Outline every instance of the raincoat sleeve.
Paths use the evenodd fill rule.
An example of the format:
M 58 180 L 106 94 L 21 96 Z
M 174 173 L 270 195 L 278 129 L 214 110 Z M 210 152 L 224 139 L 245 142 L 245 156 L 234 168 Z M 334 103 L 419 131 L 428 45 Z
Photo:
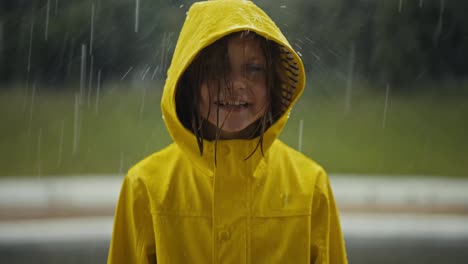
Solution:
M 345 248 L 338 212 L 328 178 L 325 172 L 321 172 L 315 189 L 313 205 L 311 217 L 311 263 L 318 264 L 339 264 L 348 263 Z
M 110 245 L 108 259 L 108 264 L 127 263 L 156 263 L 154 235 L 151 213 L 147 190 L 142 180 L 135 177 L 126 176 L 124 180 L 115 214 L 114 221 L 113 233 Z

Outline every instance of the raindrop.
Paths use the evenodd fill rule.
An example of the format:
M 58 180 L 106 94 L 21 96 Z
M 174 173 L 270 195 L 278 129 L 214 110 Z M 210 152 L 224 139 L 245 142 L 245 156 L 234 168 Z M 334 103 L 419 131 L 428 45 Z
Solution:
M 160 64 L 162 67 L 163 70 L 165 66 L 164 62 L 165 62 L 166 51 L 165 53 L 166 47 L 166 35 L 167 35 L 165 31 L 163 34 L 163 35 L 161 47 L 161 62 Z
M 58 158 L 57 165 L 60 166 L 62 161 L 63 144 L 64 134 L 64 120 L 62 120 L 61 125 L 60 132 L 59 143 Z
M 87 50 L 86 44 L 82 44 L 81 51 L 81 58 L 80 77 L 80 95 L 79 93 L 80 99 L 80 104 L 83 103 L 83 99 L 86 79 L 86 48 Z
M 125 73 L 121 79 L 122 82 L 125 78 L 133 68 L 133 67 L 132 65 L 126 73 Z
M 55 0 L 55 6 L 54 15 L 57 15 L 58 7 L 58 0 Z
M 388 99 L 390 90 L 390 86 L 387 82 L 386 92 L 385 101 L 383 117 L 383 123 L 382 125 L 384 129 L 386 126 L 387 117 L 388 103 Z
M 29 122 L 28 125 L 28 135 L 30 135 L 31 131 L 32 122 L 34 110 L 35 99 L 36 89 L 36 84 L 33 84 L 32 91 L 30 106 Z
M 91 56 L 93 51 L 94 31 L 94 26 L 95 12 L 95 8 L 94 1 L 91 6 L 91 21 L 90 36 L 89 53 Z
M 141 80 L 144 80 L 151 67 L 151 66 L 146 65 L 144 70 L 142 76 Z
M 243 38 L 249 35 L 250 34 L 250 30 L 246 30 L 242 32 L 241 33 L 240 39 L 241 38 Z
M 298 142 L 298 151 L 301 152 L 302 152 L 302 147 L 303 131 L 303 127 L 304 121 L 302 118 L 299 123 L 299 127 Z
M 6 46 L 4 43 L 4 27 L 5 23 L 4 21 L 0 21 L 0 59 L 3 63 L 3 57 L 2 59 L 4 48 L 4 46 Z
M 420 0 L 419 3 L 419 7 L 422 7 L 423 5 L 423 0 Z
M 48 33 L 50 13 L 50 0 L 47 0 L 46 14 L 45 29 L 45 39 L 47 42 L 48 38 Z
M 328 47 L 327 46 L 327 51 L 337 57 L 341 57 L 341 55 L 336 52 L 332 49 Z
M 442 32 L 443 24 L 443 17 L 445 6 L 445 0 L 440 0 L 440 7 L 439 18 L 437 26 L 433 35 L 433 41 L 436 42 L 439 38 Z
M 181 8 L 185 5 L 183 4 L 182 4 L 178 7 Z
M 36 162 L 37 166 L 37 174 L 40 180 L 41 174 L 41 153 L 42 135 L 42 128 L 39 128 L 38 138 L 37 147 L 37 158 Z
M 32 46 L 33 42 L 34 25 L 35 23 L 34 18 L 32 18 L 31 21 L 30 33 L 29 44 L 28 56 L 27 73 L 27 83 L 29 86 L 29 80 L 31 65 Z
M 152 80 L 154 80 L 154 78 L 159 68 L 159 64 L 158 66 L 156 66 L 154 71 L 153 72 L 151 79 Z
M 161 61 L 160 66 L 161 64 L 161 70 L 163 70 L 163 72 L 166 68 L 166 64 L 165 66 L 166 59 L 170 56 L 168 55 L 169 53 L 170 47 L 172 46 L 171 42 L 171 38 L 173 34 L 173 32 L 168 33 L 164 32 L 161 46 Z
M 89 75 L 88 89 L 87 96 L 87 105 L 89 108 L 91 99 L 92 84 L 93 78 L 94 56 L 91 56 L 90 70 Z
M 97 79 L 97 83 L 96 96 L 95 109 L 97 115 L 99 108 L 100 87 L 101 85 L 101 69 L 99 69 Z
M 346 86 L 345 107 L 345 112 L 347 113 L 350 111 L 352 102 L 352 92 L 354 68 L 355 60 L 355 46 L 353 42 L 350 49 L 350 54 L 348 64 L 348 76 Z
M 294 43 L 294 44 L 298 49 L 302 50 L 302 48 L 298 43 Z
M 25 112 L 27 108 L 28 94 L 28 86 L 26 85 L 24 90 L 23 101 L 23 112 Z
M 138 33 L 139 23 L 139 12 L 140 4 L 140 0 L 136 0 L 135 7 L 135 33 Z
M 70 76 L 72 67 L 74 51 L 75 47 L 75 43 L 74 38 L 72 38 L 70 48 L 69 47 L 68 59 L 66 75 L 67 77 Z
M 311 51 L 308 52 L 311 53 L 317 60 L 318 61 L 322 60 L 321 59 L 319 55 L 315 53 L 311 50 Z
M 75 96 L 74 115 L 74 128 L 73 147 L 73 154 L 75 154 L 77 150 L 79 144 L 80 136 L 80 126 L 79 128 L 80 120 L 80 97 L 79 93 L 76 93 Z
M 282 5 L 282 6 L 279 7 L 282 8 L 283 8 L 283 9 L 287 7 L 286 5 Z
M 305 37 L 306 40 L 312 44 L 315 44 L 315 41 L 311 40 L 309 37 Z
M 301 52 L 297 51 L 296 51 L 299 56 L 302 57 L 302 56 Z
M 403 0 L 399 0 L 399 7 L 398 12 L 401 13 L 403 5 Z

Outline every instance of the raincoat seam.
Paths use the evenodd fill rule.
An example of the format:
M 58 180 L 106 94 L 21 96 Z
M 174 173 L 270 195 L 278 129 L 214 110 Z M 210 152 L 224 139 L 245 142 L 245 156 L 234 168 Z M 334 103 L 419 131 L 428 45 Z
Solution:
M 329 228 L 328 224 L 330 223 L 330 216 L 328 200 L 328 196 L 321 188 L 321 186 L 315 185 L 314 192 L 318 191 L 319 199 L 319 201 L 313 201 L 321 203 L 323 199 L 324 200 L 326 204 L 327 214 L 327 224 L 326 231 L 325 233 L 326 237 L 320 237 L 317 241 L 317 245 L 319 254 L 318 259 L 324 261 L 325 259 L 325 263 L 329 263 L 329 259 L 325 253 L 328 252 L 328 246 L 325 240 L 326 240 L 329 234 Z M 314 219 L 311 219 L 311 225 L 312 223 Z
M 177 149 L 183 157 L 190 161 L 190 163 L 198 172 L 204 176 L 208 177 L 212 177 L 214 176 L 214 172 L 210 172 L 212 171 L 207 167 L 202 166 L 203 162 L 199 162 L 195 159 L 197 158 L 192 157 L 188 154 L 183 151 L 181 146 L 180 146 L 176 143 L 172 143 L 176 145 Z M 201 159 L 205 159 L 207 158 L 202 155 L 200 155 L 199 158 Z
M 256 219 L 273 218 L 282 218 L 297 217 L 310 216 L 313 214 L 309 213 L 301 212 L 299 213 L 281 213 L 273 214 L 273 212 L 270 216 L 270 214 L 257 214 L 253 216 L 252 215 L 252 219 Z
M 161 216 L 172 216 L 188 218 L 211 218 L 211 216 L 207 214 L 206 215 L 204 214 L 188 213 L 179 211 L 168 211 L 160 210 L 156 210 L 155 209 L 154 214 L 156 217 Z
M 147 191 L 146 185 L 143 180 L 136 171 L 139 171 L 139 168 L 133 167 L 128 173 L 126 177 L 133 192 L 135 188 L 139 185 L 144 186 L 144 190 L 145 190 L 143 199 L 148 200 L 148 204 L 145 204 L 148 206 L 151 222 L 153 225 L 153 218 L 151 202 L 149 198 L 148 189 Z M 155 232 L 150 227 L 146 226 L 138 226 L 136 234 L 136 239 L 137 243 L 136 245 L 136 249 L 139 254 L 138 259 L 145 259 L 145 252 L 147 240 L 145 235 L 149 231 Z M 137 200 L 132 201 L 135 203 Z M 139 197 L 134 197 L 137 198 Z

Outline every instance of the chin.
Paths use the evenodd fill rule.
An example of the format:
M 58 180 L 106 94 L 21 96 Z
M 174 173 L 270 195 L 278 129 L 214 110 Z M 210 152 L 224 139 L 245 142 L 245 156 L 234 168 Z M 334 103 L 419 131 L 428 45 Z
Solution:
M 231 133 L 236 133 L 244 131 L 246 129 L 254 123 L 255 123 L 255 119 L 251 118 L 239 118 L 235 116 L 230 116 L 226 121 L 221 129 L 226 132 Z
M 221 117 L 219 120 L 219 126 L 222 126 L 221 130 L 225 132 L 232 133 L 240 132 L 250 126 L 253 122 L 252 123 L 244 122 L 240 122 L 232 120 L 226 120 L 223 125 L 223 120 Z M 216 119 L 213 118 L 208 120 L 209 124 L 215 128 L 216 128 Z
M 246 126 L 234 126 L 236 125 L 232 126 L 227 124 L 226 123 L 222 129 L 223 132 L 232 133 L 237 133 L 241 132 L 248 127 L 248 125 Z

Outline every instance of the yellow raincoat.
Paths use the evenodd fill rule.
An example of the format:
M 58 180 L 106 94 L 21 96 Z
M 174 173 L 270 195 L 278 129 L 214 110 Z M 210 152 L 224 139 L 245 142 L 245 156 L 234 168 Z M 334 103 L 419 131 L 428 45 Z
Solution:
M 236 0 L 215 0 L 194 4 L 190 9 L 179 37 L 166 82 L 161 105 L 166 125 L 174 141 L 170 146 L 148 157 L 133 167 L 125 178 L 116 210 L 113 234 L 107 263 L 159 263 L 164 264 L 213 263 L 347 263 L 345 249 L 337 210 L 326 174 L 320 166 L 300 153 L 282 143 L 278 137 L 285 124 L 291 108 L 304 89 L 305 76 L 302 62 L 278 28 L 270 18 L 250 1 Z M 252 31 L 282 45 L 285 71 L 290 78 L 283 86 L 289 86 L 293 92 L 288 111 L 264 133 L 264 155 L 258 150 L 250 159 L 244 160 L 254 149 L 259 139 L 245 140 L 218 140 L 217 164 L 214 163 L 214 142 L 204 141 L 204 155 L 200 155 L 195 136 L 183 126 L 177 117 L 175 103 L 175 90 L 178 79 L 200 50 L 227 34 L 245 30 Z

